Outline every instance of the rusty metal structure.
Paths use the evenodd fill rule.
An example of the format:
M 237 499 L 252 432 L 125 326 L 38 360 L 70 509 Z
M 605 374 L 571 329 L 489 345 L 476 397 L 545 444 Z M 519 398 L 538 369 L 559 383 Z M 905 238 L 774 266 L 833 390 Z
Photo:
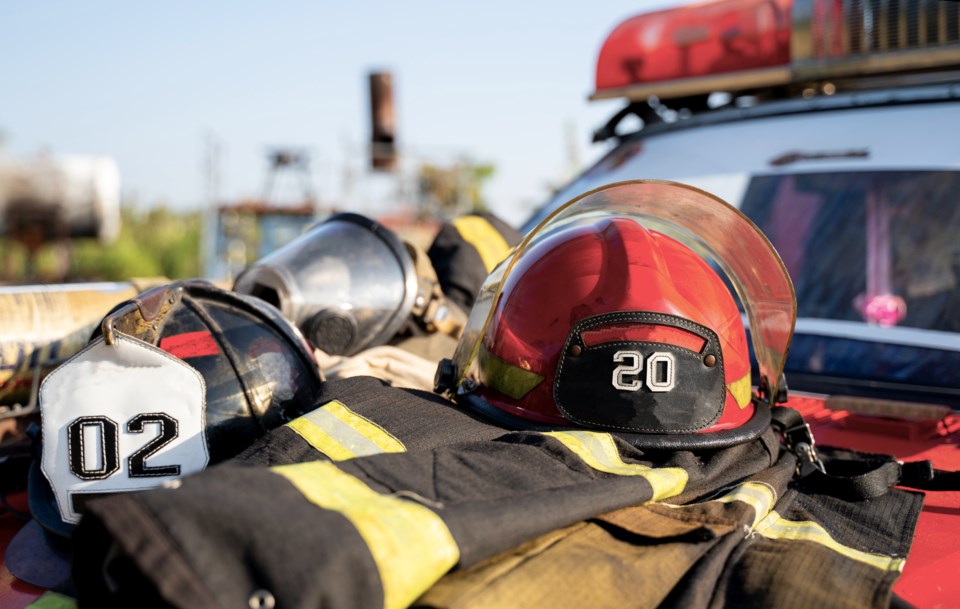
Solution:
M 371 167 L 378 171 L 393 171 L 397 164 L 396 131 L 396 122 L 393 89 L 393 75 L 389 72 L 371 72 L 369 76 L 371 119 L 371 128 L 370 151 Z

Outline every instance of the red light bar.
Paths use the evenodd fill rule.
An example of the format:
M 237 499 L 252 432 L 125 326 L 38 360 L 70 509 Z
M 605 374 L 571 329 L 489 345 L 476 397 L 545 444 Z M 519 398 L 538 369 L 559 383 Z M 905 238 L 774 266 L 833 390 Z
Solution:
M 960 4 L 935 0 L 902 0 L 880 4 L 845 0 L 723 0 L 675 8 L 634 16 L 616 27 L 602 46 L 597 62 L 595 99 L 626 97 L 637 102 L 654 95 L 664 99 L 706 94 L 716 91 L 739 92 L 779 86 L 841 80 L 854 81 L 868 75 L 916 74 L 936 69 L 955 70 L 960 60 L 960 32 L 955 25 L 960 17 Z
M 775 67 L 788 67 L 790 60 L 790 31 L 792 0 L 724 0 L 724 1 L 676 8 L 636 16 L 622 23 L 609 36 L 602 47 L 597 64 L 595 98 L 623 96 L 625 89 L 639 83 L 654 83 Z

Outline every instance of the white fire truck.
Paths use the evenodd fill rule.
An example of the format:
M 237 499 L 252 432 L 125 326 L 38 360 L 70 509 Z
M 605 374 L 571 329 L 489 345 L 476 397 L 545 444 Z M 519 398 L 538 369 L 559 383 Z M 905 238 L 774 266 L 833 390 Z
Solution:
M 563 202 L 606 183 L 647 178 L 675 180 L 699 187 L 731 202 L 762 228 L 778 250 L 793 279 L 798 302 L 798 321 L 785 372 L 794 405 L 798 389 L 831 397 L 804 411 L 820 442 L 912 459 L 927 458 L 950 470 L 960 468 L 960 174 L 960 2 L 940 0 L 721 0 L 643 14 L 626 20 L 611 32 L 598 54 L 594 99 L 624 99 L 623 108 L 595 132 L 594 140 L 613 144 L 608 153 L 549 201 L 526 224 L 527 231 Z M 960 583 L 954 575 L 960 556 L 960 526 L 955 515 L 960 493 L 928 494 L 909 562 L 896 591 L 919 606 L 953 606 L 960 597 Z

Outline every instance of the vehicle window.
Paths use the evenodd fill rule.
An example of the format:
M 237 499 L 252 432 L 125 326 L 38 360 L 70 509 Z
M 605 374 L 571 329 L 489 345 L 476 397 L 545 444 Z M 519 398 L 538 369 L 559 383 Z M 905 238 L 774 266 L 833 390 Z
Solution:
M 859 172 L 813 173 L 754 177 L 739 207 L 765 232 L 779 252 L 796 286 L 799 318 L 863 321 L 881 326 L 897 326 L 954 332 L 960 331 L 960 199 L 960 172 L 952 171 Z

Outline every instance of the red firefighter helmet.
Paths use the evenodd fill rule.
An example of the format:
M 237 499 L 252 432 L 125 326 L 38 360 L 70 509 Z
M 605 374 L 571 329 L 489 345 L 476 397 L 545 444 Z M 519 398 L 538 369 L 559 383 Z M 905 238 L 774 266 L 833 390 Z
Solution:
M 514 428 L 572 426 L 617 432 L 637 445 L 653 448 L 713 448 L 755 438 L 769 424 L 769 398 L 780 375 L 795 316 L 793 290 L 779 257 L 756 227 L 738 211 L 707 193 L 682 185 L 663 182 L 620 183 L 594 191 L 568 204 L 532 232 L 482 290 L 453 366 L 448 365 L 447 379 L 457 378 L 457 399 Z M 756 332 L 755 347 L 760 360 L 762 395 L 753 395 L 746 333 L 738 306 L 723 279 L 698 252 L 702 252 L 723 269 L 739 293 Z M 732 232 L 717 232 L 717 224 Z

